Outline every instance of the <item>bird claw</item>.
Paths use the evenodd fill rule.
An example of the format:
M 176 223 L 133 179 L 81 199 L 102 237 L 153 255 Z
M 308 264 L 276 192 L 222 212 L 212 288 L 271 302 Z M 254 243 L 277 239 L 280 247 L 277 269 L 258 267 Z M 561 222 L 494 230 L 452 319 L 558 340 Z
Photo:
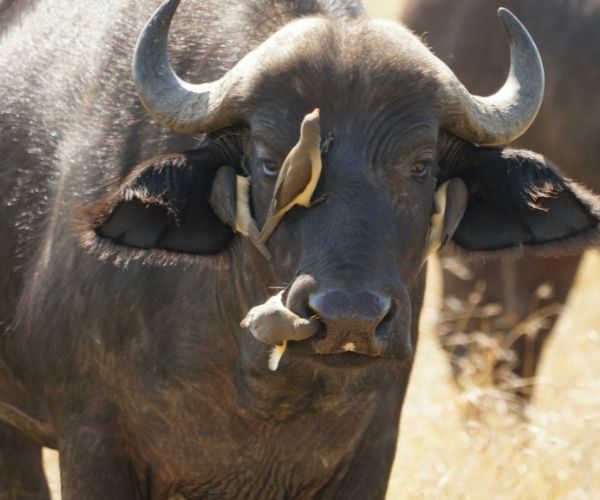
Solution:
M 314 200 L 311 201 L 309 209 L 310 208 L 311 208 L 318 204 L 319 204 L 325 201 L 330 197 L 329 193 L 324 193 L 326 194 L 323 194 Z
M 333 132 L 329 132 L 324 139 L 321 144 L 320 149 L 321 154 L 326 154 L 329 150 L 332 143 L 334 139 Z

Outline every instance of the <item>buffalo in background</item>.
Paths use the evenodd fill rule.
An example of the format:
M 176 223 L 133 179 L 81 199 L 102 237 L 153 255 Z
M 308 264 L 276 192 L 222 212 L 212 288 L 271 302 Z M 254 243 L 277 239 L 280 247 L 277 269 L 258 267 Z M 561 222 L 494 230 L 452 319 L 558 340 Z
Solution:
M 410 31 L 396 23 L 369 19 L 358 0 L 217 0 L 168 2 L 128 0 L 39 0 L 32 5 L 13 2 L 0 39 L 0 497 L 48 498 L 40 457 L 42 445 L 59 449 L 63 500 L 155 498 L 384 498 L 395 450 L 400 414 L 417 344 L 428 256 L 450 240 L 467 254 L 498 255 L 514 252 L 563 253 L 598 241 L 600 199 L 567 179 L 540 154 L 504 147 L 528 129 L 543 97 L 543 68 L 534 44 L 520 22 L 506 10 L 500 13 L 511 44 L 511 76 L 498 95 L 477 98 Z M 320 173 L 313 198 L 287 210 L 267 240 L 255 235 L 265 223 L 290 150 L 307 155 L 294 164 Z M 269 370 L 269 356 L 289 343 L 277 371 Z
M 537 119 L 525 134 L 516 141 L 515 145 L 540 151 L 557 164 L 569 176 L 596 190 L 600 190 L 600 169 L 597 164 L 600 150 L 600 0 L 569 0 L 404 0 L 402 21 L 423 38 L 435 54 L 448 64 L 467 87 L 476 94 L 487 95 L 497 89 L 497 83 L 508 67 L 508 55 L 501 30 L 497 28 L 496 11 L 501 5 L 511 9 L 524 22 L 539 48 L 546 69 L 546 87 L 544 100 Z M 466 360 L 470 370 L 474 365 L 464 358 L 464 344 L 457 347 L 452 334 L 463 331 L 471 334 L 485 332 L 500 333 L 502 345 L 510 348 L 513 356 L 498 362 L 494 376 L 497 382 L 506 382 L 507 367 L 517 374 L 516 393 L 528 398 L 531 394 L 530 387 L 521 385 L 521 378 L 529 379 L 535 375 L 544 344 L 566 299 L 580 260 L 578 256 L 551 257 L 529 256 L 519 260 L 510 259 L 478 262 L 446 253 L 443 259 L 445 296 L 459 299 L 467 308 L 458 312 L 459 319 L 446 322 L 442 341 L 454 356 L 455 374 L 464 375 L 461 367 Z M 503 310 L 488 314 L 491 304 L 500 304 Z M 468 380 L 486 375 L 480 372 L 468 376 Z M 469 310 L 475 300 L 478 311 Z M 447 318 L 456 313 L 449 307 Z M 465 313 L 473 316 L 465 323 Z

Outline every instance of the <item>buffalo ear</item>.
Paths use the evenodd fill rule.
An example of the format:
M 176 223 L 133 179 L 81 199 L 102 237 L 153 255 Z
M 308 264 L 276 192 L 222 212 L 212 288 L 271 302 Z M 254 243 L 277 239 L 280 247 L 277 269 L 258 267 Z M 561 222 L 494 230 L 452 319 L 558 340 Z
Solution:
M 207 163 L 207 152 L 200 150 L 195 152 L 159 156 L 144 162 L 136 167 L 117 190 L 84 211 L 90 227 L 97 236 L 119 246 L 150 250 L 160 250 L 183 254 L 206 255 L 217 254 L 227 247 L 234 237 L 234 233 L 227 221 L 222 222 L 209 201 L 212 185 L 218 169 Z
M 467 252 L 487 252 L 519 250 L 542 255 L 554 255 L 578 253 L 585 247 L 598 241 L 600 222 L 600 198 L 572 181 L 562 176 L 559 171 L 542 156 L 526 151 L 519 150 L 470 147 L 463 157 L 464 164 L 455 167 L 452 175 L 459 176 L 467 186 L 469 197 L 465 213 L 453 236 L 454 243 Z

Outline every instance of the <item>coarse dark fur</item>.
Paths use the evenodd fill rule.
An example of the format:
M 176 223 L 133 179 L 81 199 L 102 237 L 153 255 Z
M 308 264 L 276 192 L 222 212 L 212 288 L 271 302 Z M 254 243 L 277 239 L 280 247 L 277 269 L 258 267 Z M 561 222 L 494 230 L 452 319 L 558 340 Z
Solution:
M 458 5 L 454 0 L 405 0 L 402 20 L 426 41 L 440 58 L 450 65 L 461 80 L 474 94 L 487 95 L 496 90 L 508 67 L 508 51 L 496 14 L 497 7 L 510 8 L 527 27 L 539 48 L 546 70 L 545 98 L 538 117 L 529 130 L 515 142 L 518 146 L 542 152 L 560 165 L 565 174 L 596 190 L 600 189 L 600 171 L 597 160 L 600 153 L 600 94 L 596 91 L 600 81 L 600 0 L 549 2 L 542 0 L 464 0 Z M 468 332 L 492 331 L 501 334 L 508 340 L 535 309 L 545 310 L 565 303 L 580 260 L 578 255 L 562 256 L 529 256 L 517 261 L 469 261 L 450 254 L 443 258 L 445 295 L 465 301 L 482 280 L 486 284 L 480 305 L 484 310 L 487 304 L 502 304 L 503 313 L 493 318 L 472 319 L 466 327 Z M 517 336 L 511 349 L 515 356 L 508 363 L 517 375 L 526 379 L 534 377 L 546 341 L 558 315 L 554 314 L 539 322 L 534 334 Z M 505 385 L 506 362 L 502 361 L 496 366 L 500 382 Z M 522 387 L 522 381 L 518 381 L 517 393 L 528 398 L 532 395 L 531 387 Z M 551 294 L 541 297 L 537 291 L 543 285 L 550 286 Z M 459 361 L 454 367 L 459 378 L 461 357 L 452 356 Z M 454 331 L 454 324 L 450 321 L 446 326 L 448 331 Z M 450 347 L 455 355 L 458 348 Z
M 435 98 L 439 84 L 419 55 L 422 45 L 410 32 L 392 24 L 371 24 L 358 2 L 224 1 L 182 2 L 172 29 L 170 48 L 179 75 L 194 83 L 214 79 L 281 26 L 300 16 L 315 15 L 318 34 L 287 55 L 273 54 L 255 83 L 244 121 L 199 137 L 176 136 L 153 123 L 140 104 L 129 72 L 136 37 L 158 1 L 42 1 L 0 40 L 0 67 L 12 69 L 1 73 L 0 144 L 0 317 L 2 348 L 0 371 L 0 416 L 6 436 L 0 454 L 20 457 L 17 468 L 0 460 L 0 496 L 48 498 L 41 470 L 39 444 L 59 448 L 63 499 L 198 498 L 384 498 L 395 449 L 399 416 L 416 346 L 425 275 L 424 255 L 436 184 L 447 178 L 462 176 L 473 198 L 454 241 L 470 252 L 567 249 L 597 237 L 598 199 L 576 187 L 538 155 L 477 147 L 440 130 Z M 266 369 L 269 350 L 238 325 L 249 309 L 287 285 L 287 306 L 305 315 L 308 298 L 317 291 L 386 295 L 393 306 L 374 332 L 385 347 L 379 357 L 355 353 L 315 354 L 315 339 L 291 343 L 277 373 Z M 302 116 L 319 106 L 322 130 L 333 134 L 316 195 L 328 198 L 309 210 L 292 209 L 269 240 L 272 263 L 215 216 L 206 200 L 216 168 L 227 164 L 252 180 L 252 209 L 259 225 L 265 220 L 274 181 L 263 173 L 262 158 L 280 163 L 297 140 Z M 497 215 L 499 203 L 515 216 L 503 222 L 506 232 L 488 231 L 496 220 L 480 225 L 479 212 Z M 350 318 L 342 315 L 325 335 L 343 337 Z

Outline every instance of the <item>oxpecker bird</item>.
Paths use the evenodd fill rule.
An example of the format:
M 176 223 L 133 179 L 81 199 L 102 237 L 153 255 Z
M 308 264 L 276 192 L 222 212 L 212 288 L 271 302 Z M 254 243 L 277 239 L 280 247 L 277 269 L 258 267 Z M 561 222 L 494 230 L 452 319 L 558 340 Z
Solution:
M 264 225 L 260 234 L 260 242 L 265 243 L 285 214 L 296 205 L 311 208 L 311 200 L 321 174 L 322 165 L 320 143 L 321 137 L 320 133 L 319 112 L 318 108 L 306 115 L 302 122 L 299 141 L 292 149 L 284 161 L 277 179 L 270 208 Z
M 276 370 L 290 340 L 298 341 L 306 339 L 317 333 L 320 323 L 316 318 L 304 318 L 300 317 L 287 308 L 283 302 L 283 291 L 268 299 L 265 303 L 251 309 L 241 323 L 241 327 L 249 329 L 256 339 L 273 347 L 269 359 L 268 365 L 271 371 Z
M 248 237 L 265 258 L 270 261 L 271 257 L 265 246 L 259 242 L 259 232 L 250 211 L 249 200 L 249 178 L 237 175 L 234 168 L 229 166 L 223 166 L 217 170 L 209 198 L 209 203 L 219 218 L 226 223 L 236 232 Z
M 429 238 L 427 250 L 425 255 L 426 259 L 445 246 L 455 232 L 466 210 L 468 202 L 468 194 L 467 187 L 461 179 L 457 178 L 453 178 L 438 187 L 435 194 L 434 211 L 430 221 L 430 225 Z

